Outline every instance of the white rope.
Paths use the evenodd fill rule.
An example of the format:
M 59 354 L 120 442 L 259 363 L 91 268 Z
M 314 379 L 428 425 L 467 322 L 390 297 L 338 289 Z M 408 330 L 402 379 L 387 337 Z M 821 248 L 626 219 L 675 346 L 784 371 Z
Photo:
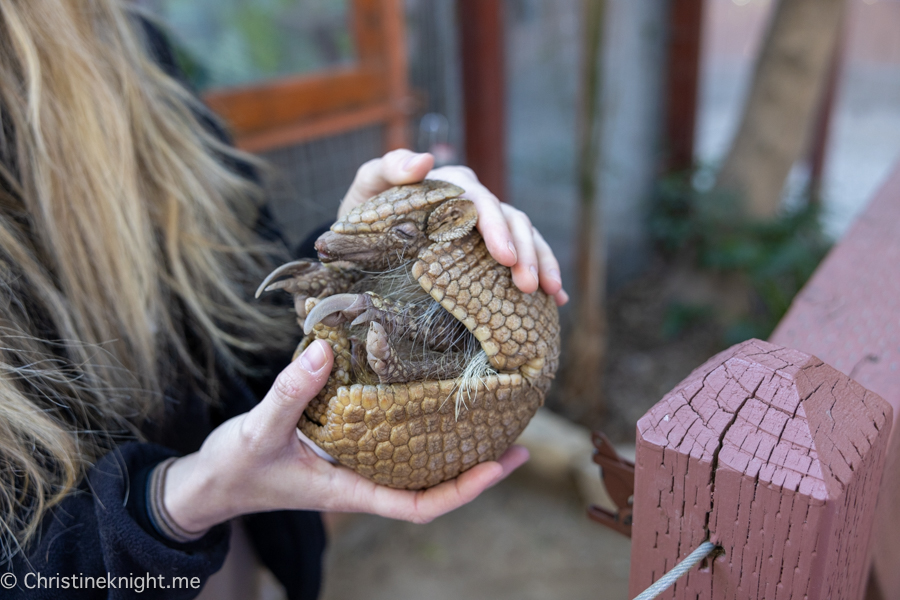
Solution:
M 696 565 L 711 553 L 717 546 L 711 542 L 707 541 L 702 544 L 687 557 L 683 561 L 679 563 L 643 592 L 634 598 L 634 600 L 652 600 L 656 598 Z

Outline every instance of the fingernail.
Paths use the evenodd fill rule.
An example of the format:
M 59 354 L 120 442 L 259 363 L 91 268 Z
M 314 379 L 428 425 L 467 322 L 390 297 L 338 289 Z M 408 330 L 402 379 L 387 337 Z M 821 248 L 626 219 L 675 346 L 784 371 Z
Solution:
M 548 274 L 550 278 L 551 279 L 559 283 L 561 283 L 561 276 L 559 270 L 555 269 L 551 269 Z
M 529 270 L 535 280 L 535 281 L 539 283 L 539 279 L 538 272 L 535 266 L 532 265 Z
M 327 360 L 327 358 L 320 343 L 314 342 L 303 352 L 300 358 L 301 366 L 308 371 L 312 373 L 316 372 L 324 366 Z
M 422 155 L 414 153 L 405 160 L 401 168 L 405 171 L 412 171 L 415 165 L 420 159 Z
M 508 247 L 509 249 L 512 253 L 515 259 L 517 260 L 517 253 L 515 248 L 512 242 L 508 240 Z

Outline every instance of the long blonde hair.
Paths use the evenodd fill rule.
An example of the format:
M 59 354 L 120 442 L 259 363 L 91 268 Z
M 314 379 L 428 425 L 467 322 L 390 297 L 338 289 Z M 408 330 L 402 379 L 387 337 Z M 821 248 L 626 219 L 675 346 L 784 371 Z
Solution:
M 214 356 L 239 367 L 239 353 L 283 340 L 278 320 L 248 302 L 246 291 L 266 273 L 268 252 L 251 229 L 257 217 L 257 188 L 227 165 L 246 158 L 224 144 L 202 122 L 203 106 L 149 56 L 140 25 L 118 0 L 0 0 L 0 317 L 0 541 L 7 559 L 33 538 L 43 514 L 76 486 L 93 460 L 124 438 L 140 438 L 140 427 L 148 417 L 159 416 L 164 391 L 179 371 L 199 382 L 209 372 Z

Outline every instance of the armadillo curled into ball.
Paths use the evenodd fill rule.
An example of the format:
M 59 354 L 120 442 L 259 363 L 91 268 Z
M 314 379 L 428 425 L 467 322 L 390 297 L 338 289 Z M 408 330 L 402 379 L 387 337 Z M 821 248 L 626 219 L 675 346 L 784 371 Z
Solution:
M 496 459 L 514 442 L 542 403 L 558 365 L 559 337 L 558 313 L 554 300 L 541 290 L 526 295 L 513 284 L 510 270 L 493 260 L 476 228 L 477 212 L 471 200 L 459 198 L 463 190 L 447 182 L 427 180 L 420 183 L 392 188 L 352 210 L 316 241 L 320 262 L 305 260 L 285 264 L 267 277 L 258 291 L 280 289 L 293 294 L 296 312 L 305 332 L 297 353 L 317 339 L 327 340 L 334 352 L 334 365 L 325 387 L 308 406 L 298 426 L 303 433 L 339 463 L 382 485 L 419 490 L 452 478 L 481 462 Z

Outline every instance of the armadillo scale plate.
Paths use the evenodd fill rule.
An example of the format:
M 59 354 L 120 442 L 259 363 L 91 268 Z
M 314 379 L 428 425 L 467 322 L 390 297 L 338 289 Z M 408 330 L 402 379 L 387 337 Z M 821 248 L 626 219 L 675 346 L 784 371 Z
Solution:
M 316 338 L 328 341 L 336 358 L 327 384 L 308 407 L 299 425 L 302 432 L 341 464 L 378 483 L 398 488 L 422 489 L 452 478 L 481 462 L 496 459 L 516 440 L 544 399 L 558 364 L 559 338 L 558 314 L 554 299 L 539 290 L 526 295 L 513 284 L 510 269 L 494 262 L 474 224 L 471 202 L 457 198 L 463 190 L 444 182 L 426 181 L 420 184 L 396 187 L 366 202 L 332 227 L 331 240 L 339 236 L 337 247 L 353 249 L 353 236 L 386 236 L 392 228 L 416 223 L 424 238 L 411 242 L 411 276 L 425 292 L 474 336 L 496 373 L 483 377 L 460 393 L 458 378 L 363 385 L 353 380 L 353 353 L 349 327 L 317 322 L 298 348 L 298 353 Z M 345 290 L 350 283 L 366 279 L 330 265 L 334 272 L 323 272 L 320 264 L 317 271 L 303 265 L 294 281 L 272 285 L 294 293 L 299 316 L 303 317 L 320 302 Z M 384 270 L 396 265 L 368 265 L 368 270 Z
M 520 374 L 498 374 L 485 379 L 482 386 L 457 416 L 453 399 L 458 387 L 454 380 L 429 381 L 406 384 L 340 386 L 327 406 L 324 426 L 304 418 L 300 425 L 302 432 L 343 465 L 378 483 L 398 488 L 417 489 L 426 488 L 455 477 L 478 463 L 495 459 L 515 441 L 543 401 L 544 392 L 527 384 Z

